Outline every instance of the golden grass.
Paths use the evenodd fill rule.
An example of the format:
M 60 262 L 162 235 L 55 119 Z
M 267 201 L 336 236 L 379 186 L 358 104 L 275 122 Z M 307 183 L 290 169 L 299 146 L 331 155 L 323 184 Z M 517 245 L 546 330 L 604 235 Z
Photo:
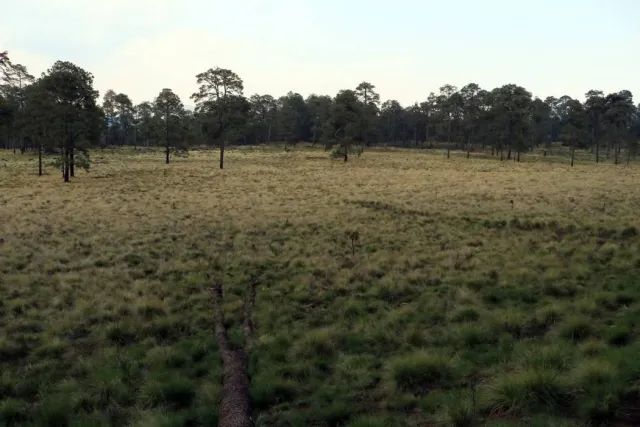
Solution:
M 257 411 L 264 425 L 338 425 L 373 414 L 390 417 L 401 425 L 440 419 L 455 408 L 424 403 L 433 397 L 401 395 L 382 378 L 396 359 L 436 347 L 455 357 L 456 391 L 418 384 L 417 389 L 446 394 L 469 389 L 468 375 L 476 373 L 479 389 L 494 390 L 496 384 L 526 400 L 503 375 L 520 365 L 509 356 L 521 346 L 534 351 L 562 339 L 587 318 L 595 323 L 584 342 L 565 341 L 577 357 L 616 358 L 636 347 L 634 336 L 619 348 L 597 341 L 614 324 L 634 325 L 638 292 L 631 284 L 640 264 L 640 243 L 635 229 L 640 208 L 640 167 L 548 162 L 533 156 L 520 163 L 409 151 L 368 151 L 344 164 L 317 150 L 236 149 L 228 151 L 226 169 L 216 169 L 217 152 L 194 152 L 165 166 L 160 152 L 94 151 L 92 170 L 65 184 L 50 166 L 45 177 L 37 177 L 36 158 L 0 152 L 0 253 L 0 348 L 2 373 L 0 398 L 16 421 L 45 425 L 57 416 L 89 425 L 117 422 L 121 425 L 204 425 L 215 420 L 221 370 L 211 329 L 213 314 L 209 276 L 222 280 L 232 297 L 225 299 L 230 325 L 241 317 L 243 285 L 254 270 L 264 272 L 255 313 L 258 341 L 251 363 Z M 67 395 L 70 389 L 79 394 L 63 416 L 52 411 L 49 399 Z M 366 357 L 365 367 L 352 366 L 358 376 L 345 375 L 345 359 Z M 634 368 L 616 369 L 625 381 L 634 379 Z M 563 372 L 536 372 L 536 378 L 555 378 Z M 606 308 L 593 303 L 596 293 L 610 302 Z M 592 415 L 567 409 L 575 418 L 588 419 Z M 598 342 L 598 352 L 584 350 L 589 342 Z M 510 407 L 495 397 L 491 407 Z M 347 232 L 360 232 L 353 246 Z M 477 421 L 488 414 L 479 404 Z M 231 336 L 237 338 L 240 328 L 231 329 Z

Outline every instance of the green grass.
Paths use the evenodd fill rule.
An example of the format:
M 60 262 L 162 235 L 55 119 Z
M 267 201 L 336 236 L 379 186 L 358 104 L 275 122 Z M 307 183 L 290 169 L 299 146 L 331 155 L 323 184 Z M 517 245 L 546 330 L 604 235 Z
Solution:
M 65 186 L 54 169 L 37 178 L 34 156 L 1 152 L 0 187 L 0 426 L 216 426 L 221 395 L 222 367 L 213 331 L 212 281 L 225 284 L 224 308 L 232 344 L 241 343 L 244 292 L 253 272 L 262 272 L 254 315 L 256 339 L 250 355 L 251 395 L 257 426 L 537 426 L 636 425 L 640 395 L 640 343 L 636 332 L 640 322 L 639 166 L 579 163 L 574 169 L 552 157 L 525 156 L 520 163 L 407 151 L 368 151 L 344 164 L 316 150 L 229 149 L 226 170 L 216 169 L 216 153 L 197 151 L 166 166 L 156 150 L 96 150 L 93 168 Z

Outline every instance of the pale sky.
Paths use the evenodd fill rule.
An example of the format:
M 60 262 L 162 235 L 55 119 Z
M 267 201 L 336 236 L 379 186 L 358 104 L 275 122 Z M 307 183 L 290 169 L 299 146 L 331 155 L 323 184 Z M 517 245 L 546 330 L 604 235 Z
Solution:
M 312 93 L 335 95 L 339 89 L 353 88 L 364 79 L 374 84 L 383 99 L 397 99 L 404 105 L 423 100 L 446 82 L 461 87 L 472 81 L 487 89 L 510 83 L 520 84 L 539 97 L 568 95 L 582 99 L 587 90 L 598 89 L 609 92 L 627 89 L 634 92 L 636 104 L 640 99 L 640 0 L 254 0 L 21 0 L 4 3 L 0 9 L 0 50 L 9 50 L 11 61 L 24 64 L 37 76 L 58 60 L 71 61 L 93 73 L 101 97 L 108 88 L 128 94 L 135 103 L 153 99 L 165 86 L 174 90 L 188 106 L 190 95 L 197 89 L 195 74 L 217 66 L 234 70 L 244 80 L 246 96 L 256 93 L 280 96 L 291 90 L 306 96 Z

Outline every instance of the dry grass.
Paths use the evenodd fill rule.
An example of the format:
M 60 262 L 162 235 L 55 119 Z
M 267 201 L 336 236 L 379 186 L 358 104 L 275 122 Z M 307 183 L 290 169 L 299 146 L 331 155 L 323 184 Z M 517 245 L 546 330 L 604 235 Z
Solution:
M 405 151 L 369 151 L 345 164 L 315 150 L 238 149 L 229 151 L 227 169 L 217 170 L 215 152 L 197 152 L 164 166 L 160 152 L 95 151 L 93 169 L 65 186 L 55 171 L 38 178 L 35 158 L 0 152 L 0 261 L 0 424 L 177 426 L 215 424 L 220 393 L 220 361 L 212 329 L 211 276 L 225 283 L 230 339 L 239 340 L 244 287 L 252 272 L 262 272 L 255 315 L 257 341 L 251 356 L 252 394 L 260 425 L 377 425 L 371 415 L 391 425 L 423 425 L 428 422 L 463 425 L 538 419 L 553 413 L 573 424 L 624 418 L 635 413 L 640 366 L 635 328 L 640 318 L 640 292 L 635 281 L 640 271 L 640 238 L 637 231 L 640 206 L 640 167 L 605 164 L 570 166 L 534 158 L 518 163 Z M 407 375 L 430 379 L 430 372 L 412 372 L 430 364 L 414 358 L 435 351 L 447 370 L 447 381 L 415 384 Z M 597 373 L 600 362 L 605 376 L 584 375 L 585 366 Z M 360 236 L 353 242 L 347 234 L 355 230 Z M 411 369 L 397 370 L 399 359 Z

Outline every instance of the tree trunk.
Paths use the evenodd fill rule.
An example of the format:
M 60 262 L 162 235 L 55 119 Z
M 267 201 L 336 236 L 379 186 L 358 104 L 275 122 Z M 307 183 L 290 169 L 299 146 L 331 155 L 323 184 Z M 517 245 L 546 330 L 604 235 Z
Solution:
M 631 148 L 630 146 L 626 149 L 628 150 L 627 155 L 627 160 L 626 164 L 629 165 L 630 163 L 631 152 Z
M 618 142 L 618 146 L 614 148 L 614 164 L 617 165 L 618 165 L 619 161 L 619 144 Z
M 447 151 L 447 159 L 451 158 L 450 157 L 450 149 L 448 146 Z
M 71 177 L 75 177 L 75 170 L 74 151 L 74 142 L 72 141 L 70 145 L 69 156 L 69 165 L 70 175 Z
M 165 150 L 165 164 L 169 164 L 170 162 L 170 147 L 168 143 L 167 144 Z
M 571 167 L 574 167 L 575 149 L 575 146 L 572 146 L 571 155 Z
M 253 427 L 252 412 L 250 393 L 250 383 L 248 375 L 248 357 L 247 352 L 251 345 L 253 332 L 251 318 L 255 301 L 256 283 L 250 285 L 245 301 L 244 336 L 244 343 L 243 348 L 236 350 L 231 349 L 227 336 L 222 309 L 222 285 L 216 284 L 213 289 L 216 315 L 215 320 L 215 332 L 223 367 L 223 376 L 222 397 L 219 408 L 218 427 Z
M 43 174 L 42 161 L 42 144 L 41 139 L 38 144 L 38 166 L 39 176 L 42 176 Z
M 508 147 L 507 160 L 511 160 L 512 148 L 511 142 L 510 142 Z
M 520 151 L 517 151 L 516 160 L 518 162 L 520 162 Z
M 271 130 L 272 126 L 273 125 L 269 124 L 267 138 L 267 143 L 270 143 L 271 141 L 270 137 L 271 135 Z
M 596 140 L 596 163 L 599 163 L 599 150 L 600 144 L 599 146 L 599 141 Z
M 344 144 L 344 162 L 347 162 L 348 160 L 348 145 L 346 144 Z
M 70 168 L 69 149 L 65 147 L 64 151 L 63 166 L 63 176 L 64 182 L 69 182 L 70 180 Z
M 425 145 L 427 145 L 428 147 L 429 133 L 429 126 L 428 123 L 425 127 Z
M 220 151 L 220 161 L 219 163 L 220 169 L 223 169 L 224 165 L 224 157 L 225 145 L 225 141 L 223 140 L 221 140 Z
M 500 161 L 504 161 L 504 153 L 503 148 L 500 148 Z

